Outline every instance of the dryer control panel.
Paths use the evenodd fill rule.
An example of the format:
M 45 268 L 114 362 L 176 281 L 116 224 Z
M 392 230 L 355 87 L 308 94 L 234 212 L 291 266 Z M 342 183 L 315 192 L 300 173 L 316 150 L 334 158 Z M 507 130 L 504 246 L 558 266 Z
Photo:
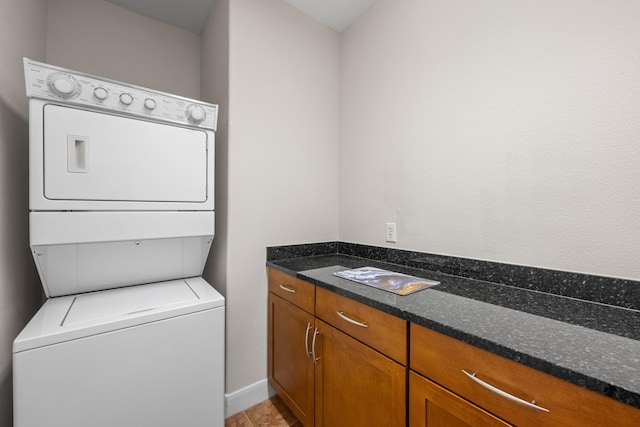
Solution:
M 147 119 L 180 124 L 195 127 L 216 130 L 218 106 L 211 104 L 158 91 L 61 68 L 24 58 L 27 94 L 29 98 L 38 98 L 89 107 L 95 109 L 106 110 Z

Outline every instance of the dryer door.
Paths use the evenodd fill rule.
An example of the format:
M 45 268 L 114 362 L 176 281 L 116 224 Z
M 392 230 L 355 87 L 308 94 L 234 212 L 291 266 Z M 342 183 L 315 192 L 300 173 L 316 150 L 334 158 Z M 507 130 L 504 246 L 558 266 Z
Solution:
M 208 135 L 205 131 L 106 114 L 49 104 L 44 107 L 44 197 L 49 200 L 131 202 L 163 202 L 204 203 L 208 198 L 207 177 L 209 172 L 208 157 Z

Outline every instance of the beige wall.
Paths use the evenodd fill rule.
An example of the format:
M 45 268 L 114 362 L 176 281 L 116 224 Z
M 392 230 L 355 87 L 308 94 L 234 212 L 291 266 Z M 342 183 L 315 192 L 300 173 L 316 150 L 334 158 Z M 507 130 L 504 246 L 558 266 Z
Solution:
M 227 245 L 228 239 L 227 227 L 228 219 L 228 143 L 229 99 L 229 0 L 215 0 L 209 18 L 201 35 L 202 43 L 202 100 L 219 104 L 218 127 L 216 132 L 215 157 L 216 170 L 215 175 L 215 210 L 216 218 L 214 242 L 203 275 L 208 282 L 213 284 L 223 295 L 227 295 L 226 284 Z
M 200 98 L 200 37 L 190 32 L 132 12 L 103 0 L 49 0 L 49 10 L 47 22 L 47 62 L 64 67 L 192 98 Z
M 228 210 L 226 268 L 227 326 L 227 392 L 233 394 L 241 388 L 266 380 L 267 288 L 265 262 L 265 246 L 332 240 L 337 238 L 338 141 L 339 87 L 339 37 L 337 33 L 315 22 L 281 0 L 232 0 L 230 4 L 229 42 Z
M 518 2 L 501 0 L 490 3 L 465 0 L 380 0 L 343 35 L 341 53 L 340 240 L 640 280 L 640 214 L 640 54 L 640 3 L 621 0 L 604 1 L 588 0 Z M 384 222 L 397 222 L 398 244 L 384 242 Z
M 27 56 L 40 61 L 45 58 L 45 36 L 47 5 L 45 0 L 2 0 L 0 4 L 0 243 L 0 427 L 12 427 L 12 341 L 42 303 L 42 291 L 29 249 L 28 230 L 28 110 L 25 90 L 22 57 Z

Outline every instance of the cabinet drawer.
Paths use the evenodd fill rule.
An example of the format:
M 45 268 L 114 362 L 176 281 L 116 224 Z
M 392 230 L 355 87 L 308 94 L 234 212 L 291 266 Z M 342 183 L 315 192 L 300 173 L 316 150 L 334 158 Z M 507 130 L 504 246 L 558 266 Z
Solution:
M 473 404 L 419 375 L 414 372 L 410 372 L 409 377 L 409 427 L 468 427 L 472 426 L 495 427 L 510 427 L 511 425 Z
M 397 317 L 321 288 L 316 288 L 316 316 L 340 330 L 366 344 L 402 364 L 406 366 L 407 358 L 407 322 Z
M 410 359 L 410 368 L 488 411 L 513 424 L 524 426 L 599 426 L 612 425 L 629 427 L 638 425 L 640 418 L 640 410 L 557 378 L 415 324 L 411 324 L 410 329 L 411 350 Z M 470 374 L 476 374 L 474 378 L 528 402 L 534 401 L 536 405 L 548 409 L 548 412 L 529 407 L 511 400 L 490 390 L 467 376 L 463 370 Z
M 309 283 L 274 269 L 268 268 L 269 284 L 269 291 L 275 294 L 301 308 L 309 313 L 314 314 L 315 296 L 315 286 Z

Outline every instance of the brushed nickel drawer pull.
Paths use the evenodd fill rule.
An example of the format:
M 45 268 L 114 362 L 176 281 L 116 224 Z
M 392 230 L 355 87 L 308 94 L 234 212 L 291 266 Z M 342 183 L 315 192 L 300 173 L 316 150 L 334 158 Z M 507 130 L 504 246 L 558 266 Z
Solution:
M 476 377 L 476 373 L 470 374 L 464 370 L 461 371 L 475 382 L 480 385 L 497 394 L 505 398 L 514 402 L 533 409 L 546 412 L 550 412 L 551 411 L 535 404 L 535 401 L 531 402 L 526 401 L 503 391 L 499 389 L 494 386 L 483 381 Z
M 310 358 L 311 354 L 312 354 L 309 349 L 309 331 L 310 331 L 312 327 L 310 322 L 308 322 L 308 323 L 305 334 L 305 350 L 307 354 L 307 357 Z
M 285 286 L 282 284 L 280 284 L 279 287 L 285 291 L 292 293 L 296 293 L 296 290 L 294 289 L 289 288 Z
M 361 327 L 368 328 L 368 326 L 366 323 L 357 321 L 350 318 L 343 313 L 345 312 L 337 311 L 336 312 L 340 318 L 348 322 Z
M 314 364 L 317 364 L 317 361 L 321 358 L 317 357 L 316 356 L 316 340 L 317 336 L 320 332 L 317 327 L 316 327 L 314 331 L 312 342 L 312 356 Z

